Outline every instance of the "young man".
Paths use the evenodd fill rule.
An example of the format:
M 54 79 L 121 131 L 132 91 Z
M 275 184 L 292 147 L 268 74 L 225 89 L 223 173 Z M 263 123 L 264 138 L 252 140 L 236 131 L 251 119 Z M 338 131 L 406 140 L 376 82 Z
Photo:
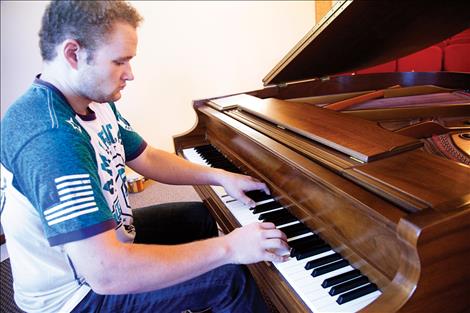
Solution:
M 40 46 L 43 59 L 43 70 L 26 93 L 12 105 L 2 121 L 1 173 L 4 192 L 1 217 L 13 271 L 16 303 L 27 312 L 178 312 L 211 308 L 215 312 L 262 312 L 266 310 L 263 301 L 246 269 L 239 265 L 263 261 L 283 261 L 287 257 L 282 256 L 288 249 L 284 235 L 270 223 L 253 224 L 240 228 L 225 236 L 218 237 L 214 221 L 200 203 L 176 204 L 131 211 L 128 203 L 124 165 L 128 166 L 145 176 L 165 183 L 178 184 L 207 184 L 223 186 L 230 195 L 248 204 L 254 204 L 243 192 L 258 189 L 268 191 L 266 185 L 250 177 L 192 164 L 174 155 L 151 147 L 136 133 L 119 113 L 114 104 L 121 96 L 120 92 L 133 77 L 130 61 L 136 55 L 137 39 L 136 29 L 141 21 L 139 14 L 128 3 L 117 1 L 54 1 L 46 8 L 40 33 Z

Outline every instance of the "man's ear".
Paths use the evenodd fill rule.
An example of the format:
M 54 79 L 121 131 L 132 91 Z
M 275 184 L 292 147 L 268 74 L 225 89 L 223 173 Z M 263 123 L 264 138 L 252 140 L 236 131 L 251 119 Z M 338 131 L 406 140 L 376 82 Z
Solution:
M 78 69 L 78 53 L 80 49 L 80 45 L 79 44 L 76 40 L 69 39 L 64 42 L 63 46 L 63 52 L 62 50 L 65 59 L 70 66 L 74 69 Z

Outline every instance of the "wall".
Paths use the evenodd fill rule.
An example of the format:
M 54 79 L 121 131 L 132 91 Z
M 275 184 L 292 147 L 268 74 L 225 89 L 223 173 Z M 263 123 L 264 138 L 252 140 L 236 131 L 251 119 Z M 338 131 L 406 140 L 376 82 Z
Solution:
M 314 24 L 315 9 L 313 1 L 190 1 L 186 2 L 136 1 L 134 5 L 143 16 L 145 20 L 139 31 L 139 45 L 137 56 L 132 62 L 135 77 L 135 81 L 128 84 L 118 105 L 121 112 L 151 145 L 173 152 L 172 136 L 189 130 L 196 122 L 191 100 L 230 94 L 262 88 L 262 79 L 303 36 Z M 41 71 L 37 34 L 42 14 L 47 3 L 42 1 L 1 1 L 1 109 L 2 117 L 8 106 L 30 85 L 35 74 Z

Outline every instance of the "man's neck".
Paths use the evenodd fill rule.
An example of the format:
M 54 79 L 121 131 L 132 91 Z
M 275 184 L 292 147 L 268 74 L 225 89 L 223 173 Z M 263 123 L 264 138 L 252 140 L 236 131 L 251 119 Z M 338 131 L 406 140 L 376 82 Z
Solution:
M 52 84 L 59 90 L 60 90 L 67 100 L 75 112 L 81 115 L 86 115 L 88 112 L 88 107 L 91 102 L 89 99 L 86 99 L 78 95 L 69 84 L 65 81 L 56 78 L 56 75 L 51 75 L 50 71 L 46 69 L 43 72 L 40 77 L 40 79 Z

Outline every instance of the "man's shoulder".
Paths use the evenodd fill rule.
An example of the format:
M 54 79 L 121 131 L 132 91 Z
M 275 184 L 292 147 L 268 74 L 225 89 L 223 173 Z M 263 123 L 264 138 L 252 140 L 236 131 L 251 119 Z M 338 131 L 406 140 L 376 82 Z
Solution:
M 22 127 L 26 127 L 30 126 L 35 128 L 39 127 L 44 128 L 57 128 L 62 120 L 66 120 L 70 117 L 75 115 L 73 111 L 66 101 L 59 95 L 55 92 L 43 86 L 34 83 L 29 89 L 12 104 L 6 113 L 3 122 L 9 126 L 10 124 L 21 125 Z
M 17 154 L 27 143 L 44 134 L 53 134 L 57 137 L 64 137 L 86 136 L 76 121 L 74 112 L 67 103 L 52 91 L 42 87 L 33 84 L 20 98 L 11 105 L 2 120 L 1 127 L 1 131 L 2 159 L 8 152 L 12 157 Z M 61 143 L 55 140 L 50 142 L 50 146 Z

